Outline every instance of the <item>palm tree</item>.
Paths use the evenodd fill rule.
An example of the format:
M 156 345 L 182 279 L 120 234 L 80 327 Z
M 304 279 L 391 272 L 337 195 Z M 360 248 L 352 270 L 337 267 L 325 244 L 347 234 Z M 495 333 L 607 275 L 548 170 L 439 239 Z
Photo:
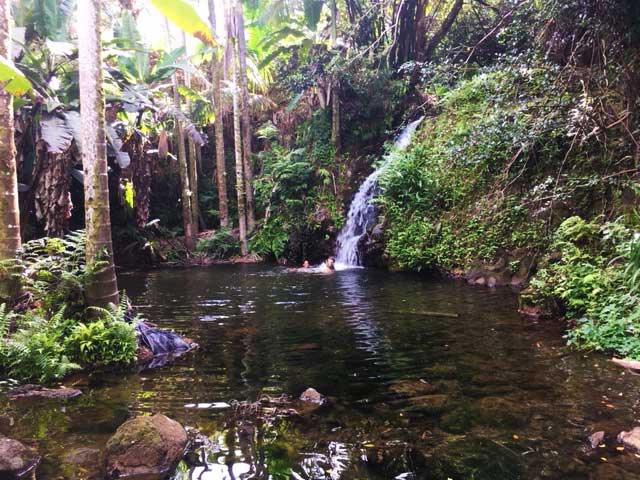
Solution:
M 242 255 L 248 254 L 247 237 L 247 224 L 245 203 L 246 199 L 245 194 L 245 176 L 244 171 L 242 133 L 241 122 L 241 95 L 239 85 L 239 50 L 236 25 L 237 17 L 233 13 L 235 9 L 232 7 L 229 19 L 230 21 L 231 63 L 233 87 L 233 113 L 236 178 L 237 206 L 239 230 L 239 235 Z
M 235 19 L 235 37 L 237 41 L 238 53 L 239 79 L 242 132 L 242 150 L 245 181 L 246 212 L 248 233 L 251 233 L 255 227 L 255 211 L 253 191 L 253 175 L 251 161 L 251 135 L 250 112 L 249 98 L 247 76 L 247 61 L 246 42 L 242 4 L 240 0 L 233 0 L 233 15 Z
M 340 108 L 339 87 L 339 83 L 335 76 L 332 80 L 331 98 L 332 112 L 332 121 L 331 140 L 337 154 L 340 150 L 341 139 L 340 138 Z M 331 16 L 331 27 L 330 34 L 331 48 L 335 49 L 337 45 L 337 9 L 336 0 L 331 0 L 330 4 Z
M 15 155 L 13 107 L 12 95 L 0 87 L 0 261 L 14 258 L 21 245 L 20 230 L 20 220 L 18 202 L 17 179 Z M 10 0 L 0 0 L 0 56 L 11 59 L 10 4 Z M 17 282 L 8 277 L 0 268 L 0 300 L 10 299 L 16 292 Z
M 198 191 L 198 177 L 197 154 L 196 149 L 200 148 L 190 136 L 188 138 L 188 159 L 189 181 L 190 192 L 191 222 L 191 227 L 195 238 L 199 231 L 199 214 Z M 191 87 L 191 77 L 189 71 L 185 69 L 184 74 L 185 85 L 189 90 Z M 188 57 L 186 35 L 183 30 L 182 37 L 183 46 L 187 59 Z M 191 102 L 188 97 L 186 101 L 187 114 L 192 115 L 191 106 Z
M 179 172 L 181 180 L 181 197 L 185 247 L 190 251 L 194 249 L 196 236 L 193 221 L 193 210 L 190 204 L 192 200 L 190 186 L 190 179 L 184 129 L 180 118 L 175 117 L 175 133 L 178 149 L 178 158 Z M 174 73 L 172 77 L 173 89 L 173 99 L 176 110 L 180 111 L 180 98 L 178 88 L 178 81 L 177 74 Z M 166 20 L 165 25 L 169 48 L 171 48 L 171 38 L 168 20 Z
M 226 178 L 225 153 L 224 148 L 224 131 L 223 118 L 221 104 L 221 63 L 219 57 L 219 47 L 215 47 L 213 52 L 211 66 L 212 96 L 212 101 L 214 114 L 216 173 L 219 207 L 219 216 L 221 228 L 228 226 L 228 208 Z M 216 30 L 216 13 L 215 0 L 209 0 L 209 16 L 212 32 Z
M 102 88 L 101 31 L 101 0 L 84 0 L 79 2 L 78 11 L 79 78 L 82 130 L 81 130 L 84 177 L 86 240 L 86 260 L 88 265 L 99 265 L 87 288 L 87 302 L 93 306 L 105 307 L 110 304 L 118 305 L 119 299 L 113 256 L 110 216 L 105 131 L 105 108 Z

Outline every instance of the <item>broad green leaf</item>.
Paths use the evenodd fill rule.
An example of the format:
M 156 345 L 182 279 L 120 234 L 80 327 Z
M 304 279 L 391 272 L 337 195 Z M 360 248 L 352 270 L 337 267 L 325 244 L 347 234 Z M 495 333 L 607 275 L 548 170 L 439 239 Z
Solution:
M 31 84 L 21 71 L 15 67 L 13 63 L 2 56 L 0 56 L 0 86 L 10 94 L 17 97 L 21 96 L 27 93 L 32 89 Z
M 214 46 L 216 45 L 209 24 L 202 19 L 194 8 L 186 0 L 151 0 L 151 3 L 168 19 L 186 33 L 190 34 L 205 43 Z

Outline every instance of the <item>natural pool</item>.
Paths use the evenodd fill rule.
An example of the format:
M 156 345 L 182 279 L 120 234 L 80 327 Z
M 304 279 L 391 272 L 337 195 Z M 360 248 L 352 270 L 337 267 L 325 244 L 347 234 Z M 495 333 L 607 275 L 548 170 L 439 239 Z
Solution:
M 548 322 L 533 323 L 519 319 L 516 296 L 511 290 L 474 288 L 460 283 L 366 269 L 341 271 L 331 275 L 296 273 L 262 265 L 227 265 L 202 268 L 160 270 L 122 274 L 119 281 L 142 315 L 161 326 L 171 328 L 197 341 L 202 348 L 155 370 L 71 377 L 66 383 L 82 389 L 85 394 L 66 403 L 12 403 L 1 394 L 0 433 L 36 445 L 44 458 L 38 479 L 88 479 L 99 462 L 98 452 L 118 426 L 132 415 L 160 412 L 209 436 L 219 447 L 208 454 L 207 465 L 184 467 L 178 478 L 223 479 L 239 478 L 368 479 L 400 478 L 449 479 L 640 479 L 640 460 L 631 452 L 617 451 L 614 440 L 593 451 L 585 438 L 599 429 L 613 435 L 634 425 L 638 416 L 640 379 L 612 365 L 603 356 L 575 353 L 565 347 L 560 325 Z M 331 399 L 331 405 L 308 417 L 257 421 L 249 415 L 239 415 L 223 404 L 283 394 L 297 396 L 310 385 Z

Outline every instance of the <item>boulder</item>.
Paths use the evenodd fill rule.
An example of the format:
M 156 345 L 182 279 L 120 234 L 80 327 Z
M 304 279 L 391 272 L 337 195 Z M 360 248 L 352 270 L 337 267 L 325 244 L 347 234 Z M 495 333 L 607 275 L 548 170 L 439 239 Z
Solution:
M 68 399 L 73 398 L 82 394 L 82 391 L 72 388 L 68 388 L 63 386 L 55 389 L 47 388 L 39 385 L 27 384 L 15 388 L 9 391 L 8 394 L 9 398 L 14 399 L 23 399 L 27 398 L 40 399 Z
M 150 416 L 137 417 L 128 421 L 121 425 L 107 443 L 105 454 L 106 474 L 108 479 L 160 480 L 168 476 L 183 456 L 189 443 L 186 431 L 179 423 L 161 414 Z
M 636 451 L 640 451 L 640 427 L 636 427 L 629 431 L 624 431 L 619 434 L 617 438 L 618 442 L 622 443 L 625 447 L 635 449 Z
M 15 479 L 35 479 L 35 471 L 40 462 L 41 458 L 35 449 L 26 446 L 19 441 L 4 437 L 0 437 L 0 479 L 12 480 Z

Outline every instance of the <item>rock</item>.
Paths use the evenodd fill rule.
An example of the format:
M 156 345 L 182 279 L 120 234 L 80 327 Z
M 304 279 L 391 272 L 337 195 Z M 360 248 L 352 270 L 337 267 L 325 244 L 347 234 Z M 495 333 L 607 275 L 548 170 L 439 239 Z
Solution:
M 0 436 L 0 479 L 6 480 L 35 478 L 35 471 L 40 462 L 41 458 L 36 450 L 26 446 L 19 441 Z
M 144 363 L 142 364 L 149 362 L 153 359 L 154 356 L 152 351 L 148 348 L 144 346 L 138 346 L 136 353 L 136 356 L 138 363 Z
M 445 442 L 440 446 L 436 448 L 430 458 L 433 463 L 428 466 L 429 478 L 446 479 L 482 479 L 519 480 L 523 478 L 525 460 L 519 454 L 489 439 L 466 436 L 461 438 L 455 438 L 451 441 Z
M 63 461 L 69 467 L 68 470 L 72 473 L 69 480 L 92 479 L 99 479 L 104 478 L 104 474 L 100 471 L 101 467 L 100 457 L 101 453 L 99 449 L 86 447 L 78 447 L 65 454 Z
M 47 388 L 39 385 L 27 384 L 15 388 L 9 391 L 8 394 L 9 398 L 14 399 L 34 398 L 47 399 L 68 399 L 73 398 L 82 394 L 82 391 L 72 388 L 62 387 L 55 389 Z
M 323 405 L 326 401 L 325 397 L 316 390 L 310 387 L 305 390 L 300 396 L 300 400 L 304 402 L 308 402 L 313 403 L 319 405 Z
M 477 405 L 478 415 L 478 421 L 485 425 L 500 427 L 517 427 L 521 426 L 527 422 L 529 418 L 529 414 L 526 407 L 515 401 L 501 397 L 485 397 L 480 400 Z
M 625 447 L 634 449 L 640 452 L 640 427 L 636 427 L 629 431 L 624 431 L 619 434 L 617 438 L 618 442 L 622 443 Z
M 414 397 L 409 399 L 410 405 L 405 411 L 412 412 L 419 412 L 436 415 L 442 413 L 446 408 L 449 401 L 449 396 L 442 394 L 435 394 L 431 395 L 425 395 Z
M 640 370 L 640 361 L 625 359 L 612 358 L 611 361 L 617 365 L 635 372 L 639 372 Z
M 523 305 L 518 311 L 523 319 L 532 321 L 536 321 L 540 319 L 542 315 L 541 307 L 530 305 Z
M 432 384 L 423 380 L 399 380 L 391 383 L 388 390 L 393 394 L 400 396 L 418 396 L 434 392 L 435 388 Z
M 105 453 L 106 474 L 108 479 L 130 479 L 159 480 L 168 476 L 184 454 L 188 445 L 188 440 L 186 431 L 179 423 L 161 414 L 150 416 L 137 417 L 128 421 L 121 425 L 107 443 Z
M 599 445 L 603 443 L 605 436 L 605 432 L 603 431 L 597 431 L 589 436 L 588 439 L 590 444 L 593 449 L 597 448 Z

